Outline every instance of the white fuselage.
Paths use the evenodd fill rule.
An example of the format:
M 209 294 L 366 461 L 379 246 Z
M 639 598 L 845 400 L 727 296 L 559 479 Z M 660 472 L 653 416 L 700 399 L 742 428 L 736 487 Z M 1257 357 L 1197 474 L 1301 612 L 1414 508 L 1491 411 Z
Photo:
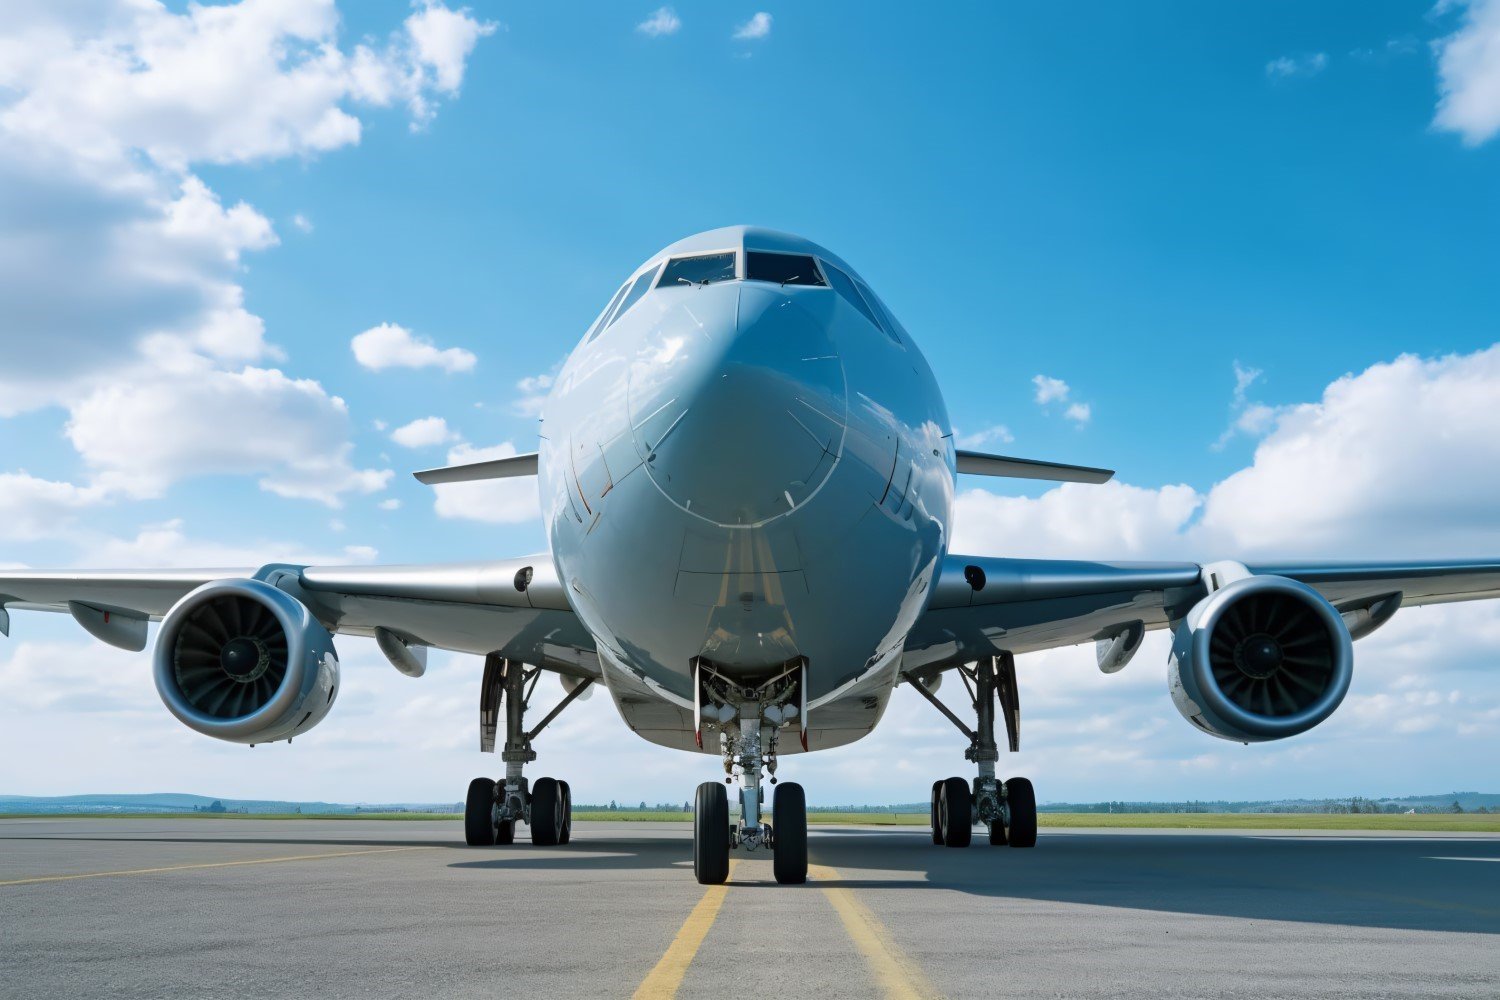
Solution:
M 632 301 L 608 324 L 608 312 L 567 360 L 548 401 L 541 430 L 540 489 L 557 569 L 575 610 L 597 640 L 606 670 L 624 670 L 678 704 L 691 701 L 690 665 L 699 657 L 725 675 L 753 682 L 805 656 L 811 705 L 869 686 L 882 701 L 893 683 L 903 640 L 927 602 L 929 586 L 947 546 L 954 487 L 954 452 L 945 407 L 927 363 L 882 305 L 862 310 L 835 287 L 746 279 L 745 249 L 807 254 L 852 276 L 844 262 L 813 244 L 768 230 L 717 230 L 669 247 L 636 272 L 660 275 L 661 262 L 711 250 L 736 252 L 735 276 L 702 284 L 643 279 L 652 289 Z

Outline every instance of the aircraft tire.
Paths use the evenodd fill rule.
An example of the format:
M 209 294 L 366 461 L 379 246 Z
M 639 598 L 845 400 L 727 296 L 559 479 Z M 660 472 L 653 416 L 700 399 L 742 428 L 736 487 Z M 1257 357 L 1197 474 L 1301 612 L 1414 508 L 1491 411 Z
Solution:
M 805 793 L 800 783 L 787 782 L 779 785 L 775 793 L 773 812 L 774 845 L 773 870 L 777 882 L 781 884 L 802 884 L 806 882 L 808 867 L 807 816 Z
M 940 814 L 940 797 L 944 781 L 938 780 L 933 783 L 930 802 L 930 817 L 933 845 L 941 846 L 944 842 Z
M 495 844 L 507 846 L 514 844 L 515 832 L 515 820 L 500 820 L 496 825 L 496 835 Z
M 719 885 L 727 881 L 729 865 L 729 827 L 727 793 L 723 785 L 716 782 L 705 782 L 698 786 L 695 799 L 693 838 L 693 870 L 698 884 Z
M 558 783 L 562 798 L 562 825 L 558 839 L 558 845 L 566 845 L 571 841 L 572 818 L 572 802 L 570 785 L 565 781 L 559 779 Z
M 533 846 L 554 846 L 558 844 L 563 820 L 561 790 L 557 781 L 549 776 L 537 780 L 531 789 L 531 816 L 530 823 Z
M 496 842 L 494 812 L 496 783 L 492 779 L 480 777 L 471 781 L 466 797 L 465 810 L 465 841 L 470 846 L 493 846 Z
M 969 847 L 972 837 L 972 794 L 967 781 L 960 777 L 950 777 L 943 782 L 940 800 L 943 840 L 946 846 L 954 848 Z
M 1008 840 L 1009 846 L 1017 848 L 1035 847 L 1038 829 L 1036 801 L 1032 784 L 1027 778 L 1011 778 L 1005 783 L 1009 816 Z

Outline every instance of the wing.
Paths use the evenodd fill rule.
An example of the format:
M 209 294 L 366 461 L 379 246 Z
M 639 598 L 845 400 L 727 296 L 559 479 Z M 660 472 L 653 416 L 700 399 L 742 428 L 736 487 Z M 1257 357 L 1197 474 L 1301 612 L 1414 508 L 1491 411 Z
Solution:
M 1203 576 L 1215 568 L 1194 563 L 1117 563 L 1011 559 L 949 555 L 940 569 L 928 607 L 907 639 L 905 662 L 907 670 L 931 669 L 1005 652 L 1022 653 L 1092 641 L 1100 642 L 1101 662 L 1108 644 L 1123 637 L 1132 648 L 1143 631 L 1170 626 L 1209 592 Z M 1251 564 L 1243 567 L 1253 574 L 1286 576 L 1313 586 L 1342 613 L 1356 638 L 1371 632 L 1401 607 L 1500 597 L 1500 561 L 1407 563 Z
M 549 555 L 503 561 L 441 565 L 326 567 L 271 564 L 258 570 L 232 569 L 131 571 L 0 571 L 0 631 L 9 634 L 7 608 L 69 613 L 95 637 L 133 650 L 145 648 L 145 622 L 160 619 L 184 595 L 210 580 L 255 577 L 287 591 L 305 602 L 322 623 L 335 633 L 368 636 L 383 628 L 410 644 L 479 654 L 502 653 L 505 657 L 585 676 L 599 675 L 593 640 L 572 611 Z

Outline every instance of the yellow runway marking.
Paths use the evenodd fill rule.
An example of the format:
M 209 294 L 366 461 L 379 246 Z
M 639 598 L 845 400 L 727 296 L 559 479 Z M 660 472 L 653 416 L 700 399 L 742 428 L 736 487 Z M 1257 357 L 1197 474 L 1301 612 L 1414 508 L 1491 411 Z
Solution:
M 637 1000 L 666 1000 L 675 996 L 691 963 L 717 916 L 728 890 L 728 883 L 708 887 L 700 900 L 689 914 L 665 953 L 632 996 Z M 730 860 L 729 879 L 732 880 L 738 858 Z
M 0 886 L 11 886 L 106 877 L 131 876 L 181 871 L 316 860 L 395 852 L 432 849 L 422 844 L 421 846 L 384 848 L 221 862 L 196 863 L 140 869 L 55 875 L 0 881 Z
M 890 998 L 932 998 L 940 996 L 928 981 L 920 968 L 899 948 L 882 922 L 857 898 L 852 890 L 835 886 L 822 886 L 822 891 L 836 910 L 847 933 L 867 962 L 883 995 Z M 809 865 L 809 876 L 820 881 L 837 881 L 842 877 L 834 868 L 818 865 Z

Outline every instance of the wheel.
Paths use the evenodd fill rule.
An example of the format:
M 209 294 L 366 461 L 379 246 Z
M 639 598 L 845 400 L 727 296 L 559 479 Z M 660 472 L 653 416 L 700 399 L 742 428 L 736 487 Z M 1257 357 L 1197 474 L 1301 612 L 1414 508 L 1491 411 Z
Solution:
M 1038 827 L 1036 801 L 1032 783 L 1027 779 L 1018 777 L 1006 781 L 1006 800 L 1008 808 L 1008 846 L 1019 848 L 1030 848 L 1036 845 Z
M 513 845 L 515 837 L 515 825 L 516 821 L 512 819 L 498 821 L 496 825 L 496 836 L 495 843 L 499 845 Z
M 480 777 L 471 781 L 467 794 L 465 808 L 465 839 L 468 846 L 490 846 L 496 843 L 495 805 L 496 799 L 496 784 L 492 779 Z
M 940 846 L 944 843 L 943 839 L 940 814 L 940 796 L 944 781 L 939 780 L 933 783 L 930 803 L 931 825 L 933 844 Z
M 693 870 L 698 883 L 708 885 L 722 884 L 727 881 L 729 865 L 729 825 L 727 791 L 719 782 L 706 782 L 698 785 L 695 801 L 693 836 Z
M 530 822 L 532 842 L 534 846 L 553 846 L 558 844 L 563 822 L 563 800 L 559 784 L 554 778 L 544 777 L 537 780 L 531 789 L 531 813 Z
M 972 837 L 972 795 L 967 781 L 959 777 L 950 777 L 943 782 L 940 794 L 940 816 L 944 844 L 949 847 L 968 847 Z
M 563 802 L 562 807 L 562 813 L 563 819 L 558 841 L 561 846 L 569 843 L 571 838 L 572 816 L 572 803 L 570 785 L 565 781 L 559 780 L 558 784 L 561 792 Z
M 807 817 L 805 793 L 801 785 L 793 782 L 779 784 L 775 792 L 773 814 L 774 847 L 773 869 L 776 881 L 781 884 L 801 884 L 806 881 L 808 865 L 807 834 Z
M 1008 841 L 1007 833 L 1003 818 L 997 818 L 989 823 L 989 828 L 988 837 L 990 845 L 995 846 L 1005 846 Z

